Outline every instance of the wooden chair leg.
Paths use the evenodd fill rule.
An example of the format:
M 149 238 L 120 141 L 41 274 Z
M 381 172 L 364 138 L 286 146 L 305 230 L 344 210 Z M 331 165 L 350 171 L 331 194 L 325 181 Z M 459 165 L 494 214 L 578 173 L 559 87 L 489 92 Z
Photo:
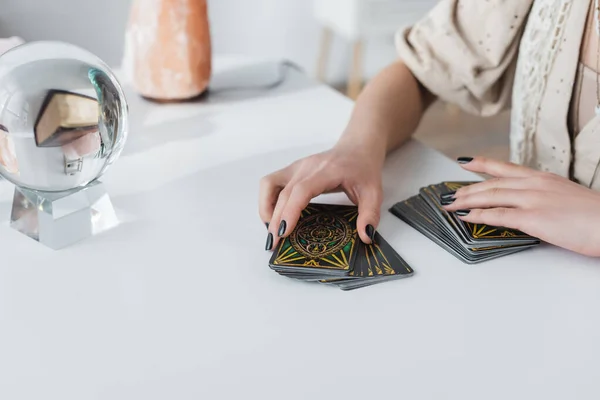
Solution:
M 322 82 L 326 81 L 327 64 L 329 56 L 332 38 L 333 35 L 332 30 L 326 27 L 323 27 L 321 35 L 320 47 L 319 52 L 319 56 L 317 62 L 317 79 Z
M 349 77 L 348 83 L 347 94 L 351 99 L 355 100 L 359 95 L 362 89 L 362 79 L 363 81 L 362 70 L 363 44 L 361 40 L 357 40 L 353 46 L 353 60 Z

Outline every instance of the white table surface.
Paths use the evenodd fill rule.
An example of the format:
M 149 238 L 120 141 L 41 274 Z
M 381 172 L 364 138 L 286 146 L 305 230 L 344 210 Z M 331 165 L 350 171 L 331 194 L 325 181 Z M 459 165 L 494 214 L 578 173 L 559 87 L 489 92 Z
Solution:
M 257 214 L 258 178 L 300 157 L 329 147 L 344 127 L 353 104 L 330 89 L 293 74 L 286 84 L 269 93 L 215 95 L 200 103 L 175 106 L 150 105 L 130 93 L 132 128 L 125 153 L 104 178 L 123 223 L 113 231 L 58 252 L 49 250 L 7 227 L 12 189 L 5 181 L 0 186 L 0 400 L 22 400 L 303 399 L 487 399 L 600 399 L 600 262 L 548 246 L 475 266 L 466 266 L 386 211 L 378 230 L 416 270 L 415 277 L 351 292 L 285 279 L 267 267 L 270 254 L 264 251 L 266 232 Z M 429 183 L 472 178 L 452 161 L 414 141 L 390 157 L 385 170 L 385 209 Z M 216 68 L 215 81 L 244 76 L 242 64 L 227 62 Z M 329 196 L 323 201 L 344 202 L 343 197 Z

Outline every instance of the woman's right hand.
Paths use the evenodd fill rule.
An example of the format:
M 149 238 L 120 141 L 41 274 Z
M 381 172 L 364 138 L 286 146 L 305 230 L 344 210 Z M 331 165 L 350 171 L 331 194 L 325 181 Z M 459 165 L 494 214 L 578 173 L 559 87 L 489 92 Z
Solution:
M 349 145 L 339 144 L 330 150 L 301 159 L 286 167 L 263 178 L 260 184 L 259 212 L 262 219 L 267 225 L 269 232 L 265 250 L 272 250 L 281 238 L 287 236 L 294 230 L 302 211 L 319 194 L 343 191 L 358 208 L 357 230 L 362 241 L 370 244 L 380 219 L 380 210 L 382 202 L 382 169 L 386 152 L 384 146 L 368 146 L 359 144 Z
M 362 241 L 370 245 L 379 221 L 382 201 L 382 170 L 386 154 L 400 146 L 411 137 L 428 105 L 436 98 L 423 88 L 404 63 L 398 60 L 386 68 L 370 81 L 358 98 L 350 120 L 344 133 L 335 147 L 328 151 L 299 160 L 285 168 L 263 178 L 261 182 L 259 205 L 261 219 L 268 225 L 267 251 L 277 246 L 280 237 L 288 236 L 295 228 L 302 211 L 314 197 L 327 192 L 343 191 L 358 208 L 357 231 Z

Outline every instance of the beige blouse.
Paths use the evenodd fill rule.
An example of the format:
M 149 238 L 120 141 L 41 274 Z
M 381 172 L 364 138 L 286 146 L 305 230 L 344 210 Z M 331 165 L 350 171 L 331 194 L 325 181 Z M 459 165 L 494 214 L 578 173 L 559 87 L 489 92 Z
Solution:
M 592 0 L 441 0 L 429 14 L 411 27 L 399 31 L 396 40 L 399 55 L 417 78 L 426 88 L 443 100 L 459 105 L 464 111 L 483 116 L 492 115 L 511 107 L 511 161 L 570 178 L 600 191 L 600 117 L 595 116 L 596 98 L 596 74 L 597 36 L 593 23 Z

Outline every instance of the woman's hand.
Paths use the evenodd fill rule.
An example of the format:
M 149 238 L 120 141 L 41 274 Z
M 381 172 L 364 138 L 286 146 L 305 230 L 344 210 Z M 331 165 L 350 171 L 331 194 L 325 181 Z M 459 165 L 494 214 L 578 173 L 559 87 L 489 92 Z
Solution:
M 358 98 L 348 125 L 339 142 L 332 150 L 300 160 L 287 167 L 264 178 L 261 182 L 259 207 L 261 219 L 268 224 L 267 250 L 274 248 L 281 237 L 289 235 L 295 227 L 301 212 L 309 203 L 311 199 L 323 193 L 338 191 L 344 191 L 353 203 L 358 204 L 357 230 L 363 242 L 370 243 L 379 222 L 382 199 L 381 173 L 386 154 L 400 146 L 409 139 L 418 125 L 425 110 L 435 98 L 417 80 L 403 62 L 397 61 L 386 68 L 370 81 Z
M 366 243 L 370 243 L 380 219 L 380 209 L 382 201 L 382 168 L 385 157 L 385 146 L 370 146 L 358 144 L 350 145 L 339 144 L 331 150 L 299 160 L 285 168 L 262 178 L 260 185 L 259 209 L 262 220 L 267 224 L 269 231 L 265 250 L 273 250 L 280 238 L 288 236 L 294 229 L 302 211 L 314 197 L 324 193 L 344 191 L 353 203 L 358 205 L 359 216 L 357 222 L 357 229 L 361 239 Z
M 534 170 L 518 165 L 480 158 L 463 158 L 459 160 L 468 171 L 488 174 L 496 178 L 459 189 L 452 199 L 447 199 L 451 204 L 445 206 L 448 211 L 455 212 L 461 210 L 464 215 L 459 218 L 472 223 L 480 223 L 516 229 L 552 244 L 588 256 L 600 257 L 600 194 L 557 175 Z

